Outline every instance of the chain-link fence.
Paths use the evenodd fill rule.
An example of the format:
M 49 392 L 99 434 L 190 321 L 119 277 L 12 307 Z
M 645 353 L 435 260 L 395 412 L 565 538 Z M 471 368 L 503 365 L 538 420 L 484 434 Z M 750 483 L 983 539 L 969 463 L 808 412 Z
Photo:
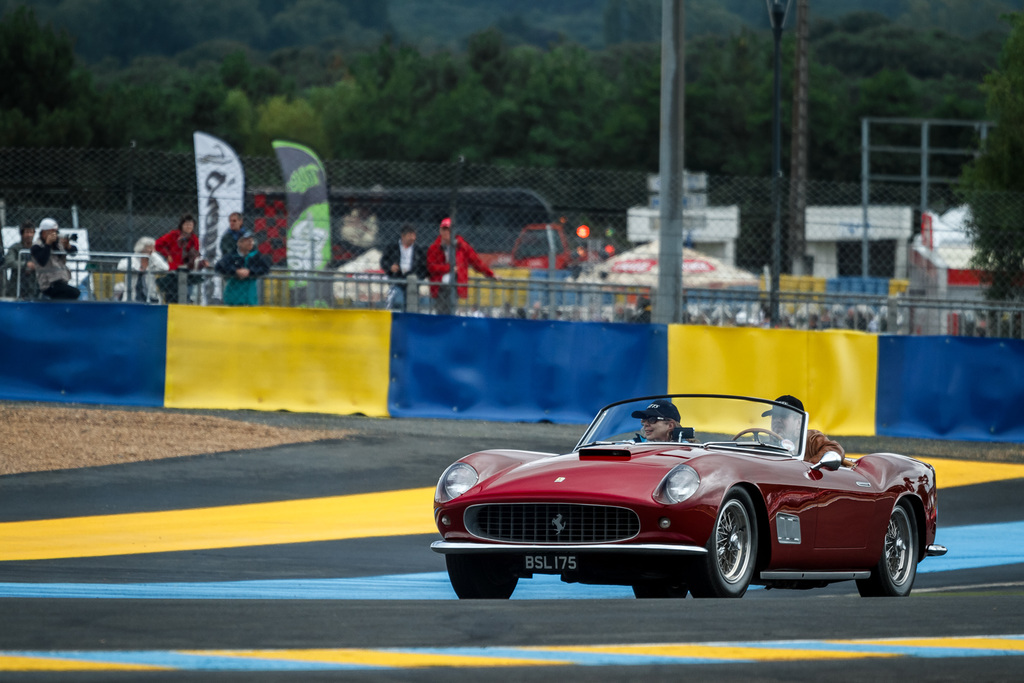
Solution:
M 257 233 L 256 247 L 273 268 L 260 284 L 260 302 L 268 306 L 385 307 L 395 300 L 393 286 L 407 283 L 387 281 L 380 268 L 380 248 L 398 241 L 403 226 L 413 226 L 423 247 L 435 241 L 442 218 L 453 216 L 456 230 L 500 279 L 471 276 L 465 298 L 451 296 L 460 314 L 577 320 L 649 321 L 650 293 L 658 278 L 659 186 L 649 173 L 477 165 L 342 161 L 325 162 L 330 190 L 331 260 L 322 272 L 295 272 L 287 264 L 289 222 L 280 168 L 275 157 L 243 157 L 246 179 L 245 224 Z M 925 192 L 914 183 L 838 183 L 813 181 L 791 186 L 783 180 L 781 198 L 780 325 L 801 328 L 849 328 L 892 333 L 1020 336 L 1023 305 L 987 299 L 990 274 L 975 267 L 976 244 L 993 244 L 991 233 L 980 242 L 970 216 L 994 213 L 988 205 L 965 206 L 948 185 L 934 185 Z M 18 226 L 48 217 L 79 236 L 78 282 L 92 299 L 112 298 L 123 277 L 112 263 L 128 257 L 140 236 L 158 237 L 176 227 L 180 216 L 198 212 L 195 164 L 192 154 L 129 150 L 0 149 L 0 211 L 5 251 L 19 239 Z M 695 175 L 686 177 L 680 320 L 711 325 L 768 325 L 774 211 L 770 179 Z M 1024 195 L 998 195 L 1001 234 L 1009 241 L 1021 239 L 1014 217 L 1024 215 Z M 406 310 L 435 311 L 451 289 L 419 282 L 411 287 Z M 217 303 L 217 297 L 195 296 L 195 304 Z M 217 277 L 208 271 L 193 278 Z

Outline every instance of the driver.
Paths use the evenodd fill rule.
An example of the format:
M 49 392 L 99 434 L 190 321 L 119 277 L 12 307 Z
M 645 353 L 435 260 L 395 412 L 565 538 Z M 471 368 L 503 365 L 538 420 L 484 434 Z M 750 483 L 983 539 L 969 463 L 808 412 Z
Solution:
M 856 464 L 856 460 L 846 459 L 843 447 L 820 431 L 808 428 L 804 460 L 816 464 L 826 452 L 837 452 L 843 459 L 843 466 L 851 467 Z M 798 437 L 801 422 L 799 414 L 788 410 L 773 408 L 761 414 L 764 416 L 771 416 L 771 430 L 786 439 L 794 440 Z M 777 398 L 775 402 L 784 404 L 800 411 L 804 410 L 802 402 L 796 397 L 789 395 L 782 395 Z
M 641 420 L 641 430 L 645 441 L 659 442 L 676 441 L 674 430 L 679 427 L 680 414 L 675 405 L 669 399 L 655 399 L 646 409 L 632 412 L 631 416 Z

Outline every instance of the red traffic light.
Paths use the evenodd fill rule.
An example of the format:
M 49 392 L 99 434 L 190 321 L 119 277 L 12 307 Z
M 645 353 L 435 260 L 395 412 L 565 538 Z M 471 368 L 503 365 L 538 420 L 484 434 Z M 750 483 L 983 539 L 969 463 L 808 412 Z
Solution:
M 578 226 L 576 232 L 577 236 L 582 239 L 587 239 L 590 235 L 590 229 L 586 224 Z

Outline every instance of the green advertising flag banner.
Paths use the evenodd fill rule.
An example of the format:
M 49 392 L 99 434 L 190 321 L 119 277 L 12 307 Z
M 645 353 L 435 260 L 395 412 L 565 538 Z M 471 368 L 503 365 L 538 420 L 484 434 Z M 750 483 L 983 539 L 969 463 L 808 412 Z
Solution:
M 326 173 L 322 163 L 314 151 L 304 146 L 293 142 L 274 140 L 272 144 L 281 167 L 286 190 L 286 200 L 289 217 L 289 224 L 286 247 L 288 267 L 293 270 L 322 270 L 330 259 L 330 222 Z

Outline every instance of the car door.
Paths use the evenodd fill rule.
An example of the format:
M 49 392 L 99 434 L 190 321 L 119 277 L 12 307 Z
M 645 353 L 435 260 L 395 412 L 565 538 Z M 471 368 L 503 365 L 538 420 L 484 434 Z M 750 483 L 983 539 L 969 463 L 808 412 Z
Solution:
M 771 567 L 826 570 L 861 566 L 869 540 L 869 529 L 877 527 L 877 518 L 883 506 L 875 482 L 852 469 L 843 467 L 836 471 L 814 470 L 811 464 L 799 459 L 775 463 L 762 481 L 761 488 L 768 512 L 772 545 Z
M 808 477 L 816 483 L 818 489 L 817 522 L 814 543 L 814 564 L 821 569 L 842 569 L 871 565 L 876 558 L 868 557 L 867 553 L 872 531 L 884 528 L 884 518 L 888 516 L 891 499 L 882 494 L 873 478 L 867 476 L 854 468 L 842 467 L 835 471 L 823 470 L 811 470 L 808 465 Z

